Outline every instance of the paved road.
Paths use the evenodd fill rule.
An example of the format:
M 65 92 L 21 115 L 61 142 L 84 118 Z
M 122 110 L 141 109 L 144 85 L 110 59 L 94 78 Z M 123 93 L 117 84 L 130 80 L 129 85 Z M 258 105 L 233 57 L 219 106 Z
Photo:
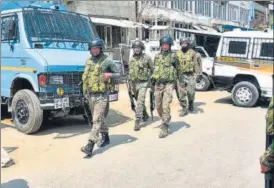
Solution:
M 10 152 L 10 156 L 15 160 L 16 165 L 2 170 L 1 178 L 3 187 L 22 188 L 28 187 L 35 188 L 117 188 L 157 188 L 237 188 L 263 188 L 263 176 L 259 171 L 259 157 L 264 149 L 264 138 L 266 108 L 262 106 L 248 109 L 233 106 L 228 93 L 219 91 L 201 92 L 197 94 L 196 107 L 195 112 L 184 118 L 178 117 L 178 102 L 174 95 L 172 106 L 172 122 L 170 126 L 171 135 L 164 139 L 158 139 L 160 119 L 155 116 L 156 121 L 151 123 L 138 132 L 133 132 L 134 115 L 129 108 L 128 97 L 122 85 L 120 97 L 120 101 L 112 104 L 109 119 L 111 145 L 103 149 L 96 149 L 94 158 L 85 159 L 79 149 L 86 141 L 89 129 L 80 117 L 52 122 L 36 135 L 27 136 L 18 132 L 11 126 L 1 126 L 2 135 L 1 139 L 2 145 Z M 3 121 L 8 124 L 8 120 Z

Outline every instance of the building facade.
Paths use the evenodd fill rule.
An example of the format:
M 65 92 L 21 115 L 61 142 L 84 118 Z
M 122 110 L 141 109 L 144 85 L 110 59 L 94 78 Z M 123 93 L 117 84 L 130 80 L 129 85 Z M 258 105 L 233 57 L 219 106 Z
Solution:
M 251 2 L 245 1 L 210 1 L 202 0 L 198 1 L 176 0 L 172 1 L 143 1 L 139 3 L 138 12 L 140 16 L 136 19 L 139 21 L 155 27 L 158 26 L 157 29 L 144 30 L 141 32 L 143 40 L 144 39 L 148 38 L 152 40 L 156 39 L 168 33 L 173 35 L 175 39 L 182 37 L 187 37 L 187 34 L 178 31 L 173 32 L 171 28 L 180 28 L 213 31 L 219 30 L 220 32 L 225 30 L 219 27 L 224 25 L 232 27 L 250 27 L 248 26 L 256 27 L 260 23 L 266 23 L 265 11 L 268 8 L 255 2 L 254 5 L 254 18 L 250 21 L 250 14 Z
M 143 26 L 136 23 L 136 3 L 133 1 L 65 1 L 66 5 L 68 6 L 71 11 L 77 12 L 83 14 L 89 15 L 91 19 L 95 25 L 98 33 L 100 37 L 105 41 L 105 47 L 108 49 L 119 47 L 119 44 L 124 43 L 130 43 L 128 42 L 136 37 L 136 28 Z

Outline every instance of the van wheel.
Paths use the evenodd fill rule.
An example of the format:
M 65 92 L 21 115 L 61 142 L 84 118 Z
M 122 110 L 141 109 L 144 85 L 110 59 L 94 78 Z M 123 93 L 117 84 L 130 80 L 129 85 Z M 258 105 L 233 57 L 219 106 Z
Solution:
M 208 77 L 209 76 L 203 75 L 202 74 L 202 78 L 199 83 L 198 81 L 195 86 L 196 90 L 199 91 L 207 91 L 209 89 L 210 85 L 210 81 Z
M 243 81 L 238 83 L 234 86 L 234 87 L 232 91 L 232 98 L 233 102 L 236 106 L 245 107 L 251 107 L 255 106 L 258 100 L 259 96 L 259 92 L 256 86 L 249 82 Z
M 40 102 L 38 98 L 32 91 L 25 89 L 17 92 L 14 97 L 12 101 L 12 115 L 13 121 L 17 129 L 22 132 L 26 134 L 29 134 L 37 132 L 40 128 L 42 124 L 43 118 L 43 111 L 40 107 Z

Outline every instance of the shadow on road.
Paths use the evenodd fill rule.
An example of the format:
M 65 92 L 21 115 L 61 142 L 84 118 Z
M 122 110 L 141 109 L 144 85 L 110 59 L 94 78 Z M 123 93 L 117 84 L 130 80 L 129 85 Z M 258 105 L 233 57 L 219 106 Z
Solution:
M 14 179 L 16 180 L 12 180 L 6 183 L 1 184 L 1 188 L 30 188 L 30 186 L 29 186 L 27 181 L 23 179 Z
M 158 116 L 153 116 L 153 121 L 151 118 L 151 116 L 150 116 L 147 122 L 142 123 L 141 127 L 142 125 L 142 127 L 146 127 L 150 125 L 151 124 L 152 124 L 157 121 L 159 121 L 161 118 Z
M 132 120 L 132 119 L 127 116 L 124 115 L 120 112 L 116 110 L 110 109 L 108 116 L 106 120 L 107 125 L 110 127 L 114 127 L 121 124 L 125 123 Z
M 3 147 L 7 153 L 10 153 L 16 150 L 17 149 L 19 148 L 17 147 Z
M 198 107 L 205 105 L 207 103 L 201 102 L 194 102 L 194 111 L 189 113 L 193 114 L 204 113 L 204 110 L 201 108 Z
M 100 154 L 107 151 L 108 150 L 114 147 L 119 145 L 131 143 L 137 140 L 137 138 L 129 135 L 121 134 L 118 134 L 114 135 L 110 135 L 110 144 L 102 148 L 100 148 L 96 149 L 93 153 L 93 155 Z
M 218 99 L 213 103 L 226 104 L 230 104 L 236 107 L 233 103 L 232 99 L 230 98 L 232 97 L 226 97 Z M 266 108 L 268 108 L 268 106 L 270 102 L 270 100 L 266 99 L 260 99 L 255 107 Z
M 179 121 L 175 122 L 170 122 L 169 127 L 169 134 L 172 134 L 180 130 L 180 129 L 186 127 L 184 128 L 189 128 L 191 127 L 190 124 L 187 123 L 183 121 Z M 157 125 L 159 126 L 153 127 L 156 128 L 160 128 L 161 125 Z
M 43 126 L 40 131 L 35 134 L 34 136 L 45 135 L 54 133 L 58 133 L 58 135 L 53 139 L 63 139 L 73 137 L 87 133 L 90 131 L 90 128 L 82 116 L 72 116 L 72 117 L 56 119 L 54 120 L 50 120 L 44 125 Z M 129 117 L 125 116 L 119 112 L 115 110 L 110 109 L 106 122 L 109 127 L 113 127 L 124 123 L 131 120 Z

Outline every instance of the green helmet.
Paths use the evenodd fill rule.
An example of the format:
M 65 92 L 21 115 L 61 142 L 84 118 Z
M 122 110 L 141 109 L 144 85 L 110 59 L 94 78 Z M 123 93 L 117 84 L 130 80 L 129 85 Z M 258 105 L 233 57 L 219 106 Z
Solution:
M 138 40 L 134 41 L 132 44 L 132 48 L 137 48 L 140 47 L 143 51 L 145 48 L 144 43 L 142 41 Z
M 159 42 L 160 42 L 160 46 L 165 43 L 167 43 L 171 45 L 172 47 L 173 43 L 173 38 L 170 36 L 165 36 L 161 38 Z
M 191 44 L 190 40 L 185 38 L 181 38 L 180 41 L 180 46 L 185 42 L 186 42 L 190 45 Z
M 100 47 L 102 50 L 104 47 L 104 41 L 101 39 L 95 39 L 91 41 L 88 45 L 88 50 L 89 50 L 93 47 Z

